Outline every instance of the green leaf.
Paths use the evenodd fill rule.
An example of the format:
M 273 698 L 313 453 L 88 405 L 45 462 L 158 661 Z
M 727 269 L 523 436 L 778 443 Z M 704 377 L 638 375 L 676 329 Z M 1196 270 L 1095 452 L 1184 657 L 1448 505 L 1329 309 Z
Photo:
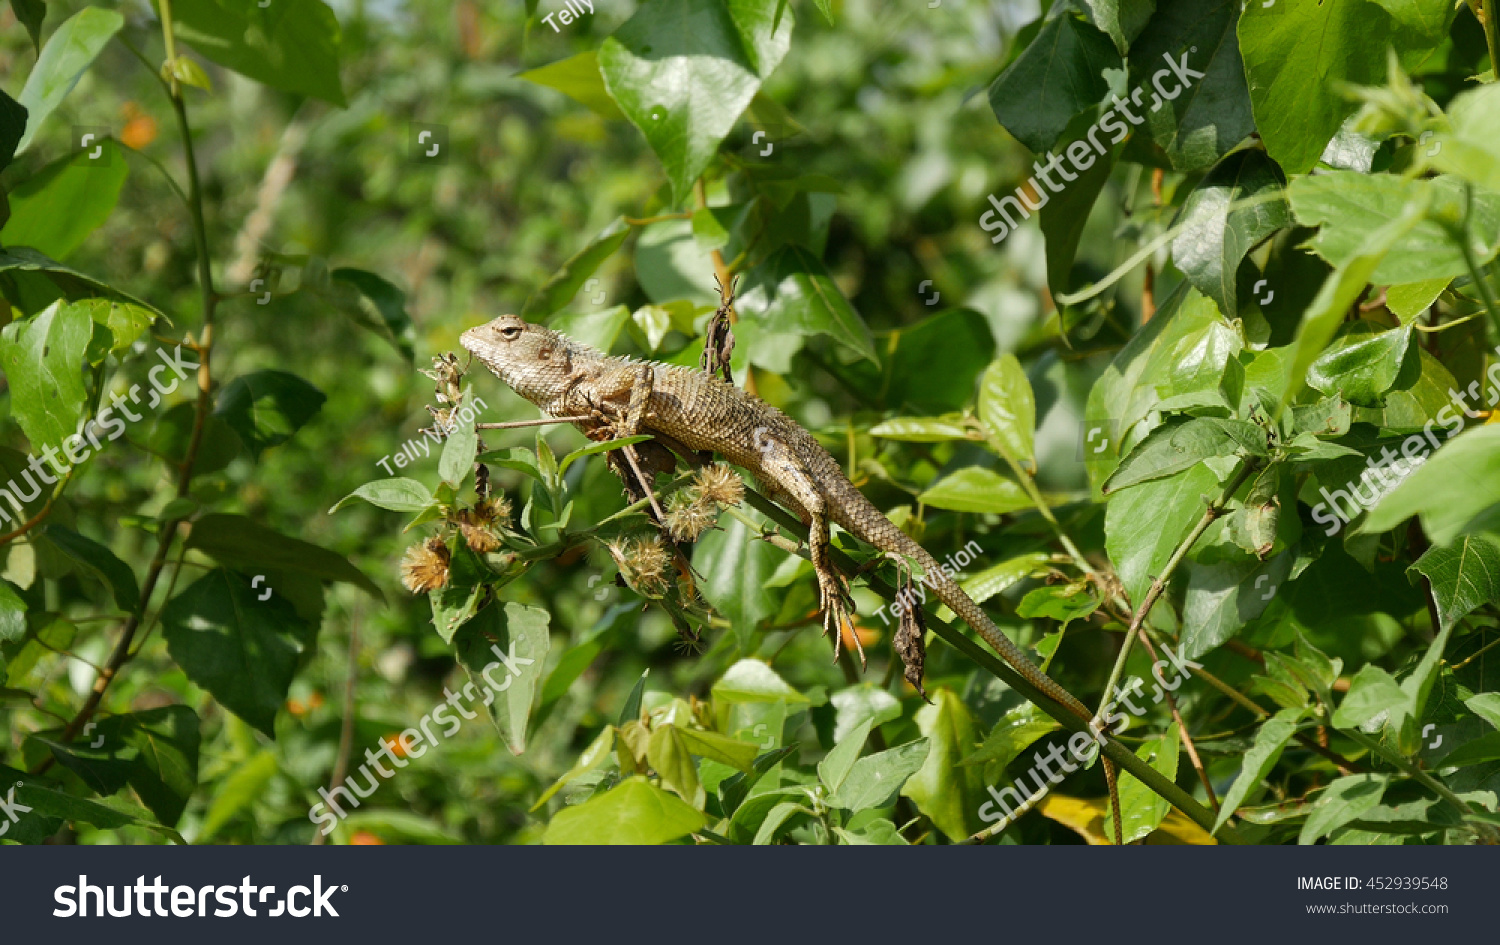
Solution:
M 59 300 L 31 318 L 10 322 L 0 333 L 0 366 L 8 380 L 11 410 L 34 449 L 39 452 L 46 446 L 58 447 L 77 430 L 83 415 L 85 392 L 81 367 L 94 324 L 85 308 Z
M 1350 307 L 1365 290 L 1378 266 L 1395 245 L 1422 223 L 1429 205 L 1431 191 L 1419 191 L 1401 208 L 1399 213 L 1373 230 L 1361 245 L 1358 252 L 1341 264 L 1329 275 L 1302 317 L 1292 348 L 1294 359 L 1288 372 L 1289 382 L 1282 396 L 1281 405 L 1289 403 L 1300 393 L 1310 366 L 1321 354 L 1338 329 Z
M 123 613 L 134 613 L 139 605 L 140 591 L 134 572 L 106 546 L 51 521 L 41 529 L 39 535 L 94 577 L 111 588 L 116 605 Z
M 606 761 L 614 749 L 615 727 L 607 725 L 580 755 L 577 762 L 545 791 L 530 809 L 531 814 L 540 810 L 562 787 Z
M 410 362 L 413 358 L 414 327 L 406 310 L 406 295 L 402 290 L 382 277 L 363 270 L 343 267 L 330 271 L 326 282 L 314 280 L 308 287 L 359 325 L 388 341 Z
M 458 630 L 453 640 L 458 659 L 468 672 L 472 684 L 483 691 L 485 708 L 513 754 L 522 755 L 527 745 L 527 728 L 550 648 L 550 613 L 544 608 L 512 602 L 492 603 Z
M 712 693 L 714 699 L 731 703 L 768 703 L 772 702 L 805 703 L 809 701 L 807 697 L 790 686 L 765 663 L 759 660 L 746 658 L 738 661 L 713 684 Z
M 1445 629 L 1452 628 L 1460 618 L 1486 603 L 1500 603 L 1500 546 L 1489 538 L 1477 535 L 1464 535 L 1448 546 L 1430 548 L 1408 570 L 1408 575 L 1415 579 L 1415 572 L 1426 576 L 1430 581 L 1441 625 Z
M 1465 700 L 1465 704 L 1468 708 L 1495 728 L 1500 731 L 1500 693 L 1482 693 Z
M 14 642 L 22 639 L 26 633 L 26 604 L 9 582 L 0 579 L 0 642 Z M 0 665 L 2 671 L 4 665 Z
M 1365 0 L 1336 3 L 1312 3 L 1281 0 L 1270 8 L 1249 3 L 1238 25 L 1239 47 L 1248 81 L 1256 128 L 1271 156 L 1288 175 L 1304 174 L 1313 168 L 1346 117 L 1357 108 L 1356 100 L 1324 92 L 1345 83 L 1372 86 L 1385 78 L 1387 47 L 1395 45 L 1398 51 L 1410 42 L 1387 13 Z
M 1241 0 L 1158 0 L 1156 11 L 1130 49 L 1128 85 L 1143 91 L 1138 110 L 1145 120 L 1144 131 L 1164 150 L 1174 169 L 1187 172 L 1212 165 L 1257 129 L 1235 29 L 1240 19 Z
M 1384 9 L 1403 27 L 1409 27 L 1428 37 L 1439 39 L 1447 34 L 1459 7 L 1444 0 L 1372 0 Z
M 560 811 L 547 826 L 541 842 L 551 845 L 573 844 L 586 845 L 657 845 L 677 839 L 703 827 L 706 821 L 703 814 L 672 795 L 649 783 L 643 776 L 628 778 L 615 788 L 578 806 Z
M 473 470 L 478 449 L 478 435 L 475 429 L 475 418 L 470 416 L 466 422 L 459 417 L 459 423 L 447 434 L 440 457 L 439 472 L 441 479 L 456 488 L 462 485 Z
M 77 303 L 86 310 L 97 327 L 92 334 L 86 356 L 91 364 L 99 365 L 110 352 L 122 352 L 129 347 L 150 327 L 157 317 L 156 313 L 141 306 L 127 301 L 100 298 L 83 300 Z
M 1124 843 L 1129 844 L 1146 837 L 1160 826 L 1170 809 L 1170 804 L 1129 772 L 1120 771 L 1118 789 Z M 1135 752 L 1141 760 L 1145 761 L 1169 782 L 1175 781 L 1179 758 L 1179 736 L 1177 723 L 1173 722 L 1162 735 L 1148 740 Z M 1112 816 L 1104 821 L 1107 834 L 1115 844 Z
M 829 805 L 854 812 L 884 805 L 902 786 L 910 776 L 920 770 L 929 752 L 929 742 L 926 737 L 892 749 L 872 754 L 856 761 L 839 788 L 828 800 Z
M 933 702 L 917 710 L 915 721 L 931 747 L 923 763 L 901 789 L 902 795 L 910 798 L 919 811 L 929 817 L 935 826 L 951 840 L 961 840 L 980 828 L 977 812 L 984 796 L 983 769 L 963 766 L 962 762 L 973 750 L 978 738 L 973 718 L 968 709 L 955 693 L 943 686 L 933 693 Z
M 197 62 L 185 55 L 180 55 L 175 58 L 163 64 L 162 73 L 164 78 L 169 77 L 181 84 L 212 92 L 212 83 L 207 74 Z
M 207 842 L 226 824 L 241 812 L 250 808 L 265 792 L 279 770 L 275 752 L 268 748 L 260 751 L 238 766 L 218 783 L 195 841 L 201 843 Z
M 870 719 L 875 726 L 901 717 L 900 702 L 897 698 L 874 682 L 864 682 L 833 693 L 829 700 L 836 710 L 833 738 L 836 742 L 841 741 L 862 722 Z
M 1274 768 L 1286 744 L 1295 734 L 1298 724 L 1306 710 L 1288 708 L 1279 711 L 1260 726 L 1253 745 L 1245 754 L 1239 775 L 1223 798 L 1220 811 L 1213 828 L 1216 832 L 1246 799 L 1250 793 Z
M 745 772 L 751 771 L 755 760 L 759 753 L 756 745 L 713 732 L 687 728 L 679 728 L 679 737 L 683 745 L 691 754 L 718 762 Z
M 521 318 L 533 321 L 542 321 L 568 304 L 603 262 L 617 251 L 629 235 L 631 230 L 622 217 L 616 217 L 573 256 L 539 288 L 528 297 L 521 311 Z
M 27 117 L 27 109 L 18 103 L 2 90 L 0 90 L 0 172 L 8 167 L 15 155 L 16 148 L 25 132 Z M 0 199 L 0 225 L 4 225 L 3 199 Z M 38 2 L 41 0 L 20 0 L 25 3 Z
M 1368 663 L 1353 677 L 1348 691 L 1330 720 L 1334 728 L 1360 728 L 1385 712 L 1395 723 L 1411 712 L 1411 699 L 1398 683 L 1384 669 Z
M 274 736 L 275 713 L 284 704 L 293 675 L 317 628 L 305 622 L 286 598 L 276 593 L 263 602 L 248 580 L 224 570 L 214 570 L 192 584 L 165 606 L 160 617 L 170 655 L 194 683 L 209 691 L 220 704 L 269 736 Z
M 1460 746 L 1442 759 L 1441 765 L 1445 767 L 1466 767 L 1490 762 L 1500 759 L 1500 732 L 1490 732 Z
M 1098 147 L 1085 136 L 1092 131 L 1097 142 L 1099 110 L 1092 108 L 1075 117 L 1063 133 L 1065 144 L 1059 143 L 1057 151 L 1066 155 L 1076 177 L 1039 207 L 1039 226 L 1045 239 L 1048 287 L 1055 297 L 1075 288 L 1081 280 L 1073 278 L 1074 263 L 1093 208 L 1109 180 L 1122 146 L 1106 146 L 1106 142 L 1098 142 Z
M 237 376 L 221 390 L 214 411 L 238 436 L 256 458 L 264 450 L 284 443 L 315 416 L 328 398 L 322 392 L 298 376 L 283 371 L 265 370 Z
M 1203 515 L 1206 496 L 1213 494 L 1219 486 L 1219 477 L 1207 465 L 1199 464 L 1171 477 L 1142 484 L 1114 495 L 1107 504 L 1105 522 L 1106 548 L 1130 600 L 1138 603 L 1142 600 L 1154 576 L 1160 573 L 1180 542 Z
M 647 750 L 648 763 L 660 778 L 663 784 L 696 808 L 702 808 L 704 801 L 704 789 L 699 780 L 696 766 L 681 737 L 681 729 L 674 725 L 668 724 L 659 726 L 652 731 Z
M 818 764 L 817 771 L 820 779 L 830 792 L 836 792 L 846 779 L 864 748 L 875 722 L 874 718 L 866 718 L 840 739 Z
M 1065 593 L 1066 588 L 1055 586 L 1041 586 L 1030 591 L 1017 605 L 1017 612 L 1019 616 L 1029 619 L 1044 617 L 1058 620 L 1064 627 L 1073 620 L 1080 619 L 1094 613 L 1103 602 L 1082 589 L 1072 593 Z
M 971 308 L 954 308 L 905 326 L 892 334 L 884 351 L 884 381 L 877 381 L 876 365 L 868 362 L 850 366 L 861 377 L 868 377 L 871 387 L 883 386 L 885 404 L 925 414 L 936 414 L 956 409 L 974 402 L 974 376 L 990 363 L 994 355 L 994 334 L 985 318 Z M 944 371 L 932 370 L 935 364 L 944 365 Z
M 1451 278 L 1444 277 L 1388 287 L 1386 295 L 1386 305 L 1400 320 L 1403 325 L 1409 325 L 1432 305 L 1451 282 Z
M 1310 245 L 1316 253 L 1335 266 L 1342 266 L 1362 252 L 1370 234 L 1398 216 L 1415 201 L 1429 201 L 1426 216 L 1395 241 L 1371 276 L 1371 281 L 1381 284 L 1409 283 L 1468 274 L 1467 261 L 1452 231 L 1464 217 L 1467 201 L 1463 182 L 1454 176 L 1412 180 L 1389 174 L 1365 174 L 1354 171 L 1333 171 L 1294 179 L 1287 189 L 1292 209 L 1301 225 L 1321 227 Z M 1474 193 L 1469 223 L 1479 265 L 1493 259 L 1500 236 L 1500 195 L 1482 192 Z
M 1004 514 L 1034 507 L 1031 498 L 1016 481 L 984 467 L 970 466 L 960 469 L 936 483 L 918 497 L 919 502 L 933 507 L 956 511 Z
M 178 844 L 186 843 L 177 832 L 156 822 L 144 809 L 116 800 L 92 801 L 40 786 L 37 777 L 0 765 L 0 795 L 10 799 L 12 787 L 16 804 L 32 808 L 32 814 L 12 823 L 7 821 L 5 839 L 22 843 L 40 844 L 56 834 L 65 822 L 87 823 L 102 829 L 111 829 L 128 825 L 141 827 Z
M 988 93 L 990 105 L 1001 125 L 1032 152 L 1041 154 L 1051 148 L 1075 115 L 1102 100 L 1110 89 L 1104 72 L 1121 69 L 1122 61 L 1110 39 L 1089 23 L 1064 11 L 1046 21 L 1032 43 L 992 82 Z
M 114 288 L 77 270 L 72 269 L 29 247 L 15 246 L 0 249 L 0 271 L 16 284 L 20 298 L 17 303 L 26 311 L 38 311 L 60 296 L 69 301 L 103 298 L 133 304 L 171 322 L 160 310 L 142 300 Z
M 768 331 L 806 336 L 818 334 L 827 335 L 854 352 L 873 361 L 877 360 L 872 338 L 866 325 L 841 292 L 821 262 L 802 246 L 785 245 L 749 273 L 742 293 L 736 304 L 742 316 L 758 319 Z
M 766 585 L 786 554 L 758 538 L 758 534 L 737 517 L 725 520 L 723 527 L 705 533 L 694 546 L 692 557 L 693 569 L 704 577 L 697 587 L 704 599 L 731 624 L 735 639 L 743 650 L 750 651 L 753 635 L 762 621 L 776 614 L 780 607 L 782 594 L 778 589 Z
M 1227 318 L 1238 314 L 1237 277 L 1241 261 L 1253 247 L 1290 222 L 1286 199 L 1279 195 L 1284 185 L 1275 165 L 1259 150 L 1248 149 L 1234 153 L 1214 167 L 1189 195 L 1173 225 L 1186 227 L 1172 242 L 1172 260 L 1194 286 L 1213 299 Z M 1271 199 L 1233 210 L 1231 204 L 1259 197 Z
M 302 0 L 292 3 L 270 3 L 265 6 L 232 0 L 172 0 L 172 17 L 176 37 L 189 43 L 211 61 L 281 91 L 303 94 L 342 107 L 346 104 L 338 73 L 341 38 L 339 23 L 333 11 L 321 0 Z
M 0 243 L 28 246 L 55 258 L 65 258 L 81 245 L 86 237 L 105 222 L 115 208 L 128 172 L 128 165 L 122 149 L 113 140 L 105 139 L 99 143 L 99 159 L 91 159 L 91 151 L 80 150 L 71 155 L 53 162 L 19 184 L 9 194 L 11 216 L 0 230 Z
M 799 814 L 812 814 L 802 803 L 795 801 L 777 803 L 767 814 L 752 841 L 752 845 L 767 845 L 773 843 L 777 832 L 795 816 Z
M 641 434 L 627 437 L 621 437 L 606 441 L 596 442 L 571 452 L 562 459 L 559 464 L 559 475 L 563 474 L 572 463 L 587 456 L 597 454 L 652 439 L 650 434 Z
M 1257 425 L 1244 421 L 1202 417 L 1166 423 L 1152 431 L 1125 457 L 1102 487 L 1104 493 L 1108 494 L 1142 483 L 1172 476 L 1199 465 L 1206 460 L 1243 454 L 1265 455 L 1265 433 Z
M 519 78 L 560 91 L 605 119 L 626 119 L 609 94 L 600 71 L 597 52 L 591 49 L 568 58 L 517 74 Z
M 971 439 L 969 432 L 960 419 L 930 418 L 894 418 L 875 425 L 869 431 L 870 435 L 906 442 L 940 442 Z
M 42 26 L 46 11 L 46 3 L 42 0 L 11 0 L 11 7 L 17 21 L 24 26 L 33 43 L 35 52 L 39 55 L 41 51 L 41 38 Z M 4 162 L 0 160 L 0 168 L 3 168 Z
M 1389 780 L 1389 775 L 1368 773 L 1340 777 L 1329 784 L 1312 805 L 1299 835 L 1298 844 L 1307 845 L 1343 826 L 1358 819 L 1366 812 L 1379 805 Z
M 200 738 L 198 716 L 186 706 L 175 705 L 134 713 L 108 717 L 94 723 L 90 739 L 64 743 L 38 735 L 38 740 L 48 744 L 58 762 L 76 774 L 100 794 L 112 794 L 128 783 L 161 823 L 170 826 L 178 821 L 197 785 Z M 103 739 L 98 748 L 92 746 Z
M 42 49 L 18 99 L 28 112 L 27 128 L 16 149 L 17 153 L 25 151 L 34 138 L 38 128 L 73 88 L 101 50 L 124 25 L 124 18 L 119 12 L 88 5 L 59 25 Z
M 1396 385 L 1408 363 L 1416 367 L 1416 356 L 1413 352 L 1413 328 L 1409 327 L 1373 333 L 1350 332 L 1330 347 L 1311 364 L 1307 376 L 1307 384 L 1314 389 L 1331 396 L 1336 394 L 1356 406 L 1373 407 L 1379 404 L 1383 395 Z
M 992 363 L 981 376 L 978 399 L 978 415 L 987 432 L 1019 464 L 1035 472 L 1035 449 L 1034 444 L 1036 408 L 1034 394 L 1026 374 L 1015 355 L 1007 353 Z
M 1110 36 L 1120 54 L 1124 56 L 1129 47 L 1145 26 L 1155 9 L 1155 0 L 1083 0 L 1091 19 L 1095 26 Z
M 404 512 L 418 512 L 424 510 L 436 500 L 423 483 L 408 478 L 394 477 L 365 483 L 329 510 L 330 515 L 350 504 L 357 498 L 383 509 Z
M 1060 724 L 1031 703 L 1025 702 L 1011 709 L 998 721 L 980 746 L 959 764 L 966 766 L 977 766 L 1005 768 L 1028 747 L 1044 736 L 1060 728 Z
M 776 19 L 776 0 L 648 0 L 599 47 L 599 64 L 607 89 L 626 116 L 643 134 L 665 168 L 676 201 L 683 201 L 719 146 L 789 48 L 794 17 L 788 8 Z
M 1432 542 L 1440 546 L 1452 544 L 1456 538 L 1468 531 L 1470 522 L 1500 501 L 1500 425 L 1486 424 L 1465 431 L 1446 443 L 1382 499 L 1368 514 L 1360 531 L 1371 534 L 1387 531 L 1414 515 L 1420 515 L 1424 530 Z
M 211 555 L 223 565 L 241 570 L 261 568 L 295 572 L 325 580 L 352 584 L 383 600 L 383 596 L 375 583 L 343 556 L 322 547 L 281 534 L 244 516 L 215 513 L 204 516 L 195 523 L 185 545 Z

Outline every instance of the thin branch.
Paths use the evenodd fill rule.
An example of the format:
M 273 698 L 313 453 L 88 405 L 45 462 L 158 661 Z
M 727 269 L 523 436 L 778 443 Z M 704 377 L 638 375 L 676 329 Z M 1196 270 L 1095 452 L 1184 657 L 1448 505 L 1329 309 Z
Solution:
M 74 466 L 60 479 L 43 506 L 35 516 L 25 522 L 13 531 L 0 536 L 0 545 L 4 545 L 25 534 L 42 521 L 50 512 L 55 502 L 62 494 L 71 477 L 74 470 L 79 467 Z
M 357 619 L 350 619 L 349 669 L 345 685 L 343 719 L 335 764 L 330 778 L 329 787 L 330 794 L 346 780 L 349 756 L 351 751 L 355 717 L 354 698 L 358 669 L 359 636 Z M 322 830 L 316 830 L 310 845 L 318 846 L 325 844 L 326 836 Z
M 493 423 L 475 424 L 475 430 L 491 430 L 523 428 L 583 421 L 591 418 L 583 416 L 570 416 L 557 418 L 542 418 L 534 420 Z

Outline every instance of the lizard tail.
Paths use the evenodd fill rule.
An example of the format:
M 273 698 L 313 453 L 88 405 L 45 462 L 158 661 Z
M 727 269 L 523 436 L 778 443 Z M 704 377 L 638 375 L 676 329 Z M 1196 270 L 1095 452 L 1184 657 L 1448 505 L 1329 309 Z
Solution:
M 858 501 L 845 501 L 845 507 L 856 506 L 855 513 L 839 517 L 839 523 L 862 540 L 878 548 L 912 558 L 920 565 L 925 575 L 923 582 L 950 608 L 982 637 L 997 653 L 1031 684 L 1087 722 L 1091 722 L 1093 715 L 1079 700 L 1038 668 L 989 618 L 976 602 L 944 572 L 936 560 L 857 492 Z M 868 515 L 857 507 L 861 502 L 868 507 Z

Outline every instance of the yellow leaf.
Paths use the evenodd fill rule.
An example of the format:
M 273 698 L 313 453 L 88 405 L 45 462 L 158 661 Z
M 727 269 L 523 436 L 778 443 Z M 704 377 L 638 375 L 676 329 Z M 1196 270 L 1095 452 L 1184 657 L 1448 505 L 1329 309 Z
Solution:
M 1106 798 L 1086 799 L 1053 794 L 1042 799 L 1037 808 L 1043 815 L 1075 831 L 1091 845 L 1103 845 L 1108 843 L 1104 830 L 1104 819 L 1108 814 L 1108 803 Z M 1168 814 L 1160 827 L 1145 838 L 1145 843 L 1151 845 L 1163 844 L 1216 845 L 1217 841 L 1189 818 L 1173 808 Z

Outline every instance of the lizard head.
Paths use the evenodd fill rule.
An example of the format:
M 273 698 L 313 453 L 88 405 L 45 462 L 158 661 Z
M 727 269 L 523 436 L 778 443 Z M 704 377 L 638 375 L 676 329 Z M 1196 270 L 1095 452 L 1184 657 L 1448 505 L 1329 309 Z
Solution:
M 586 350 L 559 333 L 541 326 L 528 323 L 517 316 L 509 314 L 462 333 L 460 343 L 520 395 L 533 403 L 543 406 L 562 395 L 574 377 L 574 360 Z

